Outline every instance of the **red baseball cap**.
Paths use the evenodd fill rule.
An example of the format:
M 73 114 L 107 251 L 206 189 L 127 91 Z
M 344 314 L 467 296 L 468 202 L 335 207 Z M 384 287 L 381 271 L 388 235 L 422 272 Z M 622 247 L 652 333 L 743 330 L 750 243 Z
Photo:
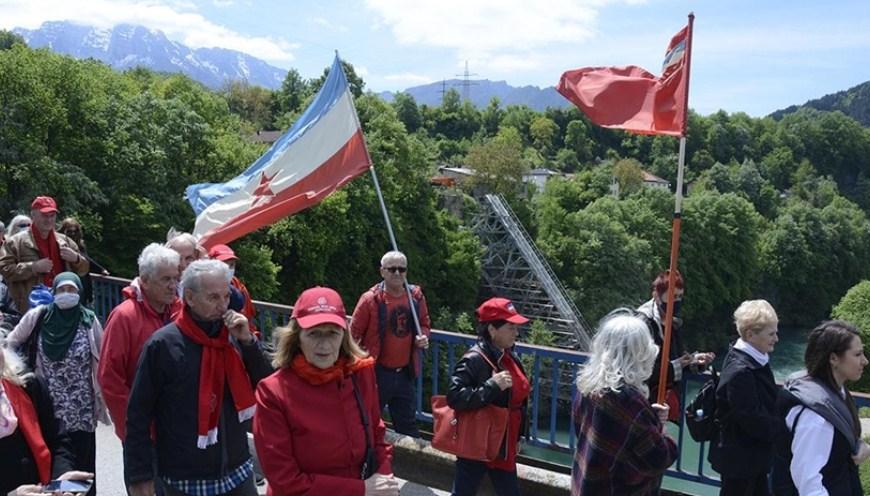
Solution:
M 46 196 L 37 196 L 33 201 L 31 205 L 31 210 L 37 210 L 41 213 L 45 214 L 54 213 L 58 212 L 57 206 L 55 201 L 52 197 Z
M 336 291 L 330 288 L 317 286 L 306 290 L 301 293 L 293 307 L 292 318 L 296 320 L 302 329 L 309 329 L 324 324 L 334 324 L 346 330 L 347 326 L 346 311 L 340 296 Z
M 208 253 L 209 258 L 214 259 L 225 262 L 231 260 L 238 260 L 238 258 L 230 247 L 224 244 L 217 244 L 210 249 Z
M 503 298 L 490 298 L 481 304 L 476 311 L 479 322 L 485 322 L 501 320 L 516 324 L 526 324 L 530 320 L 519 314 L 510 300 Z

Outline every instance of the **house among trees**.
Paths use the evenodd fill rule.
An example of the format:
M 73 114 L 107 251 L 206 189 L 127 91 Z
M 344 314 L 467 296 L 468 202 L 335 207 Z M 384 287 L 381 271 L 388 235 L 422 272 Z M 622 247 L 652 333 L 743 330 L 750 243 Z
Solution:
M 650 173 L 646 171 L 642 171 L 643 179 L 643 184 L 645 187 L 665 189 L 666 190 L 670 190 L 670 185 L 669 181 Z

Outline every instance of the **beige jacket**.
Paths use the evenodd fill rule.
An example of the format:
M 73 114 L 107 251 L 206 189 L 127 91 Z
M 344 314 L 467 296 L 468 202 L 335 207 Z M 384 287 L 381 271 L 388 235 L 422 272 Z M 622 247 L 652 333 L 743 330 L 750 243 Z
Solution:
M 0 252 L 0 273 L 3 277 L 9 289 L 10 295 L 22 315 L 28 311 L 29 307 L 28 299 L 31 289 L 41 282 L 43 276 L 34 272 L 32 268 L 34 262 L 42 258 L 33 238 L 32 231 L 28 229 L 20 232 L 5 241 Z M 85 275 L 89 269 L 89 263 L 85 257 L 81 256 L 75 263 L 65 262 L 64 270 L 74 272 L 79 275 Z M 68 247 L 79 253 L 76 243 L 63 234 L 56 232 L 55 236 L 59 247 Z

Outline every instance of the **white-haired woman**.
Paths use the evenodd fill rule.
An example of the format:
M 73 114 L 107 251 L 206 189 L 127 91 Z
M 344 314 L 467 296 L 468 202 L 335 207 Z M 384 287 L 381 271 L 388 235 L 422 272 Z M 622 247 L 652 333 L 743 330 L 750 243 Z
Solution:
M 785 432 L 785 424 L 781 416 L 777 416 L 776 401 L 778 390 L 769 362 L 769 356 L 778 341 L 778 317 L 772 306 L 766 300 L 751 300 L 742 302 L 733 315 L 739 337 L 725 357 L 716 395 L 717 399 L 716 415 L 720 425 L 720 438 L 710 445 L 709 460 L 713 468 L 720 473 L 722 481 L 720 495 L 748 495 L 763 496 L 769 494 L 767 477 L 772 463 L 774 443 L 777 437 Z
M 657 494 L 661 476 L 677 457 L 677 445 L 664 431 L 664 423 L 668 416 L 668 406 L 649 403 L 646 382 L 652 372 L 653 364 L 658 352 L 644 321 L 628 310 L 617 310 L 603 320 L 593 341 L 590 359 L 577 376 L 578 393 L 574 401 L 573 416 L 577 437 L 577 443 L 572 472 L 572 495 L 650 495 Z
M 7 238 L 10 238 L 19 232 L 30 229 L 32 222 L 31 218 L 27 215 L 19 214 L 12 218 L 10 222 L 7 227 Z
M 93 473 L 78 472 L 73 470 L 76 464 L 69 440 L 60 422 L 55 418 L 53 405 L 47 389 L 41 380 L 25 372 L 23 360 L 5 346 L 0 345 L 0 468 L 0 494 L 14 496 L 42 495 L 41 485 L 52 479 L 93 479 Z

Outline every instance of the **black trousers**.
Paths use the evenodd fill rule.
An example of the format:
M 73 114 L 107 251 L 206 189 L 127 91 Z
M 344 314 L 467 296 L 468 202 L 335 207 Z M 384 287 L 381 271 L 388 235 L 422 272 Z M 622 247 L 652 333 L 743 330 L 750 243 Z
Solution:
M 96 439 L 95 432 L 81 431 L 69 431 L 68 435 L 71 441 L 71 446 L 76 462 L 75 469 L 95 474 L 96 448 Z M 96 477 L 94 483 L 91 489 L 87 494 L 89 496 L 96 496 Z
M 763 473 L 750 478 L 732 478 L 722 477 L 722 484 L 720 492 L 720 496 L 770 496 L 767 474 Z

